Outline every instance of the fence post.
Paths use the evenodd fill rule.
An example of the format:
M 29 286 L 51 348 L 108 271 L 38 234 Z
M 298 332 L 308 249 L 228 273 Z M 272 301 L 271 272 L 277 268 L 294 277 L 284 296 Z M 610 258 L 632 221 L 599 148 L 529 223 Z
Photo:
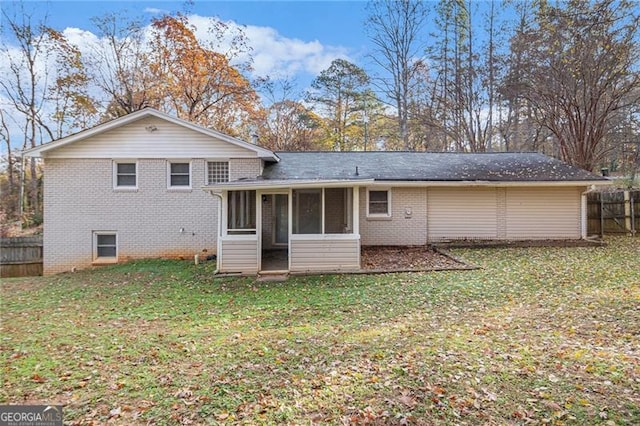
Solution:
M 604 238 L 604 200 L 603 193 L 601 192 L 599 193 L 600 205 L 600 238 Z
M 624 204 L 625 226 L 625 230 L 629 232 L 629 233 L 633 233 L 632 227 L 631 222 L 632 224 L 630 197 L 630 193 L 627 189 L 624 192 Z
M 630 193 L 630 204 L 629 202 L 630 208 L 631 224 L 631 228 L 632 236 L 635 236 L 636 234 L 635 224 L 636 220 L 635 215 L 635 209 L 634 202 L 635 204 L 634 194 L 636 193 Z

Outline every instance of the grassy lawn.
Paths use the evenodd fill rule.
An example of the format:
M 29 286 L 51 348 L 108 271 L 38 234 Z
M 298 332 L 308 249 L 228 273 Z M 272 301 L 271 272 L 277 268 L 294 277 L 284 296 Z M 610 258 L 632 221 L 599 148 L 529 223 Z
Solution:
M 65 420 L 72 423 L 157 424 L 247 423 L 252 424 L 366 423 L 373 424 L 640 424 L 640 238 L 612 238 L 605 248 L 526 248 L 455 250 L 454 254 L 483 269 L 469 271 L 376 275 L 295 277 L 284 283 L 258 283 L 248 278 L 213 278 L 214 265 L 172 261 L 142 261 L 73 274 L 4 280 L 1 285 L 1 333 L 2 385 L 0 403 L 64 403 Z

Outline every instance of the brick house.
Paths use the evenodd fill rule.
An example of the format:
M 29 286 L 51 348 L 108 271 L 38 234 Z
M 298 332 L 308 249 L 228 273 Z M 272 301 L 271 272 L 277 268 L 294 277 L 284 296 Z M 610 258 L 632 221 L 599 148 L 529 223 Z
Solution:
M 274 152 L 148 108 L 24 152 L 27 156 L 44 158 L 44 274 L 136 258 L 190 256 L 199 253 L 217 254 L 219 271 L 252 274 L 267 270 L 302 272 L 352 271 L 360 269 L 360 247 L 367 245 L 422 245 L 438 241 L 460 239 L 513 240 L 548 239 L 578 239 L 586 237 L 586 192 L 594 185 L 608 184 L 608 180 L 543 155 L 532 153 L 496 153 L 478 154 L 398 152 Z

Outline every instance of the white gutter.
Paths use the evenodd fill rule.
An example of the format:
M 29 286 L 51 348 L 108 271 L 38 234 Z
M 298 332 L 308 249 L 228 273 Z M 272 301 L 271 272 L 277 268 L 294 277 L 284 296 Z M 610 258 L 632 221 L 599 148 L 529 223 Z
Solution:
M 281 190 L 293 188 L 297 189 L 322 188 L 330 187 L 337 188 L 359 186 L 363 183 L 370 185 L 375 183 L 373 179 L 361 180 L 351 180 L 299 181 L 295 180 L 285 181 L 271 181 L 267 180 L 260 182 L 247 182 L 249 183 L 236 182 L 215 186 L 203 186 L 201 189 L 208 192 L 223 191 L 250 190 L 264 189 L 277 190 Z
M 347 187 L 359 186 L 380 187 L 474 187 L 554 187 L 601 186 L 610 185 L 611 181 L 511 181 L 507 182 L 491 181 L 398 181 L 366 179 L 356 180 L 312 180 L 308 181 L 296 180 L 280 180 L 274 181 L 266 180 L 259 182 L 250 182 L 244 183 L 240 181 L 214 186 L 202 186 L 203 190 L 208 192 L 230 190 L 250 190 L 267 188 L 276 190 L 294 188 L 298 188 Z
M 218 202 L 218 234 L 216 240 L 216 268 L 213 273 L 213 275 L 218 274 L 219 270 L 220 260 L 221 256 L 221 246 L 222 226 L 222 222 L 221 218 L 222 212 L 222 205 L 223 199 L 220 193 L 211 192 L 211 194 L 219 199 Z
M 427 186 L 432 187 L 524 187 L 545 187 L 552 186 L 556 187 L 579 186 L 597 186 L 610 185 L 611 181 L 603 181 L 599 180 L 595 181 L 387 181 L 377 180 L 370 186 L 399 187 L 423 187 Z

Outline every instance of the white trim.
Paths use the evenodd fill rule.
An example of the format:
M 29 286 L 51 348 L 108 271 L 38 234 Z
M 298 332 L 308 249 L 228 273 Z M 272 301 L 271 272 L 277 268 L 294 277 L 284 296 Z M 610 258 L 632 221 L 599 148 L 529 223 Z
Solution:
M 224 191 L 224 236 L 252 235 L 258 235 L 258 225 L 257 227 L 259 205 L 260 201 L 258 197 L 258 192 L 260 191 L 254 190 L 235 190 L 231 191 Z M 229 196 L 229 192 L 250 192 L 255 191 L 255 197 L 254 202 L 256 203 L 255 210 L 256 217 L 253 219 L 255 220 L 254 224 L 255 224 L 254 228 L 229 228 L 229 224 L 228 220 L 230 199 Z M 234 232 L 253 232 L 250 234 L 234 234 L 236 235 L 229 234 L 229 231 Z M 248 201 L 251 198 L 247 197 Z
M 131 123 L 147 117 L 155 117 L 214 138 L 220 139 L 233 145 L 255 152 L 259 158 L 267 159 L 278 162 L 280 160 L 274 152 L 250 143 L 230 136 L 169 115 L 152 108 L 147 107 L 143 109 L 98 125 L 92 128 L 84 130 L 72 135 L 29 149 L 23 151 L 22 154 L 29 157 L 42 157 L 45 153 L 108 131 Z
M 119 240 L 117 231 L 92 231 L 92 264 L 113 263 L 117 263 L 119 254 Z M 98 237 L 105 235 L 115 235 L 115 245 L 116 255 L 112 257 L 102 257 L 98 256 Z
M 272 224 L 271 241 L 271 245 L 275 247 L 280 248 L 288 247 L 289 242 L 289 234 L 287 234 L 287 243 L 277 243 L 277 211 L 276 206 L 277 204 L 276 199 L 278 195 L 283 195 L 287 196 L 287 210 L 288 212 L 289 197 L 289 193 L 284 191 L 277 191 L 275 192 L 261 192 L 261 195 L 270 195 L 272 198 L 271 214 L 274 220 Z M 289 222 L 289 218 L 288 217 L 286 222 Z M 260 222 L 262 223 L 262 219 Z M 287 224 L 288 229 L 288 223 Z
M 228 235 L 220 238 L 221 241 L 239 241 L 243 240 L 250 241 L 257 241 L 257 235 L 255 234 L 248 234 L 244 235 Z
M 292 264 L 292 242 L 291 238 L 293 234 L 293 190 L 289 187 L 287 191 L 288 193 L 288 248 L 287 246 L 288 254 L 288 263 L 287 268 L 290 272 Z
M 193 169 L 192 160 L 175 160 L 168 159 L 166 162 L 166 179 L 167 189 L 173 191 L 192 191 L 193 173 Z M 186 163 L 189 167 L 188 175 L 189 181 L 188 185 L 171 185 L 171 164 L 184 164 Z
M 582 240 L 588 237 L 588 206 L 587 194 L 588 190 L 587 192 L 582 192 L 580 196 L 581 196 L 580 203 L 580 231 Z
M 599 186 L 611 185 L 612 181 L 515 181 L 505 182 L 483 181 L 375 181 L 371 178 L 361 180 L 285 180 L 271 181 L 267 180 L 250 182 L 232 182 L 222 185 L 205 185 L 200 189 L 208 191 L 260 189 L 279 190 L 294 189 L 344 187 L 366 186 L 387 188 L 392 187 L 448 187 L 577 187 L 594 185 Z
M 366 183 L 370 186 L 395 187 L 497 187 L 528 186 L 537 187 L 560 186 L 585 186 L 596 185 L 600 186 L 611 185 L 612 181 L 578 181 L 568 180 L 566 181 L 476 181 L 375 181 L 371 183 Z
M 352 234 L 359 234 L 360 232 L 359 228 L 360 224 L 359 198 L 359 192 L 360 188 L 356 186 L 352 190 L 352 197 L 353 207 L 352 205 L 353 210 L 352 215 Z
M 298 241 L 321 240 L 356 240 L 360 239 L 360 234 L 350 234 L 292 234 L 290 240 Z
M 368 187 L 366 190 L 366 217 L 373 219 L 385 219 L 392 218 L 392 199 L 391 188 L 387 187 Z M 370 213 L 370 191 L 381 192 L 387 192 L 387 213 Z
M 222 191 L 258 189 L 273 191 L 281 190 L 286 191 L 292 189 L 336 188 L 353 187 L 364 183 L 370 185 L 375 182 L 371 179 L 366 180 L 360 180 L 356 181 L 352 180 L 293 180 L 271 181 L 267 180 L 250 182 L 246 183 L 235 181 L 220 185 L 204 185 L 201 189 L 205 191 L 216 192 Z
M 114 191 L 134 191 L 134 192 L 138 190 L 139 176 L 139 164 L 137 159 L 112 159 L 112 187 Z M 119 186 L 117 183 L 118 179 L 118 172 L 117 168 L 118 164 L 135 164 L 135 180 L 136 182 L 134 186 L 123 185 Z
M 324 186 L 321 190 L 321 234 L 325 235 L 325 212 L 326 208 L 325 201 L 325 190 Z

